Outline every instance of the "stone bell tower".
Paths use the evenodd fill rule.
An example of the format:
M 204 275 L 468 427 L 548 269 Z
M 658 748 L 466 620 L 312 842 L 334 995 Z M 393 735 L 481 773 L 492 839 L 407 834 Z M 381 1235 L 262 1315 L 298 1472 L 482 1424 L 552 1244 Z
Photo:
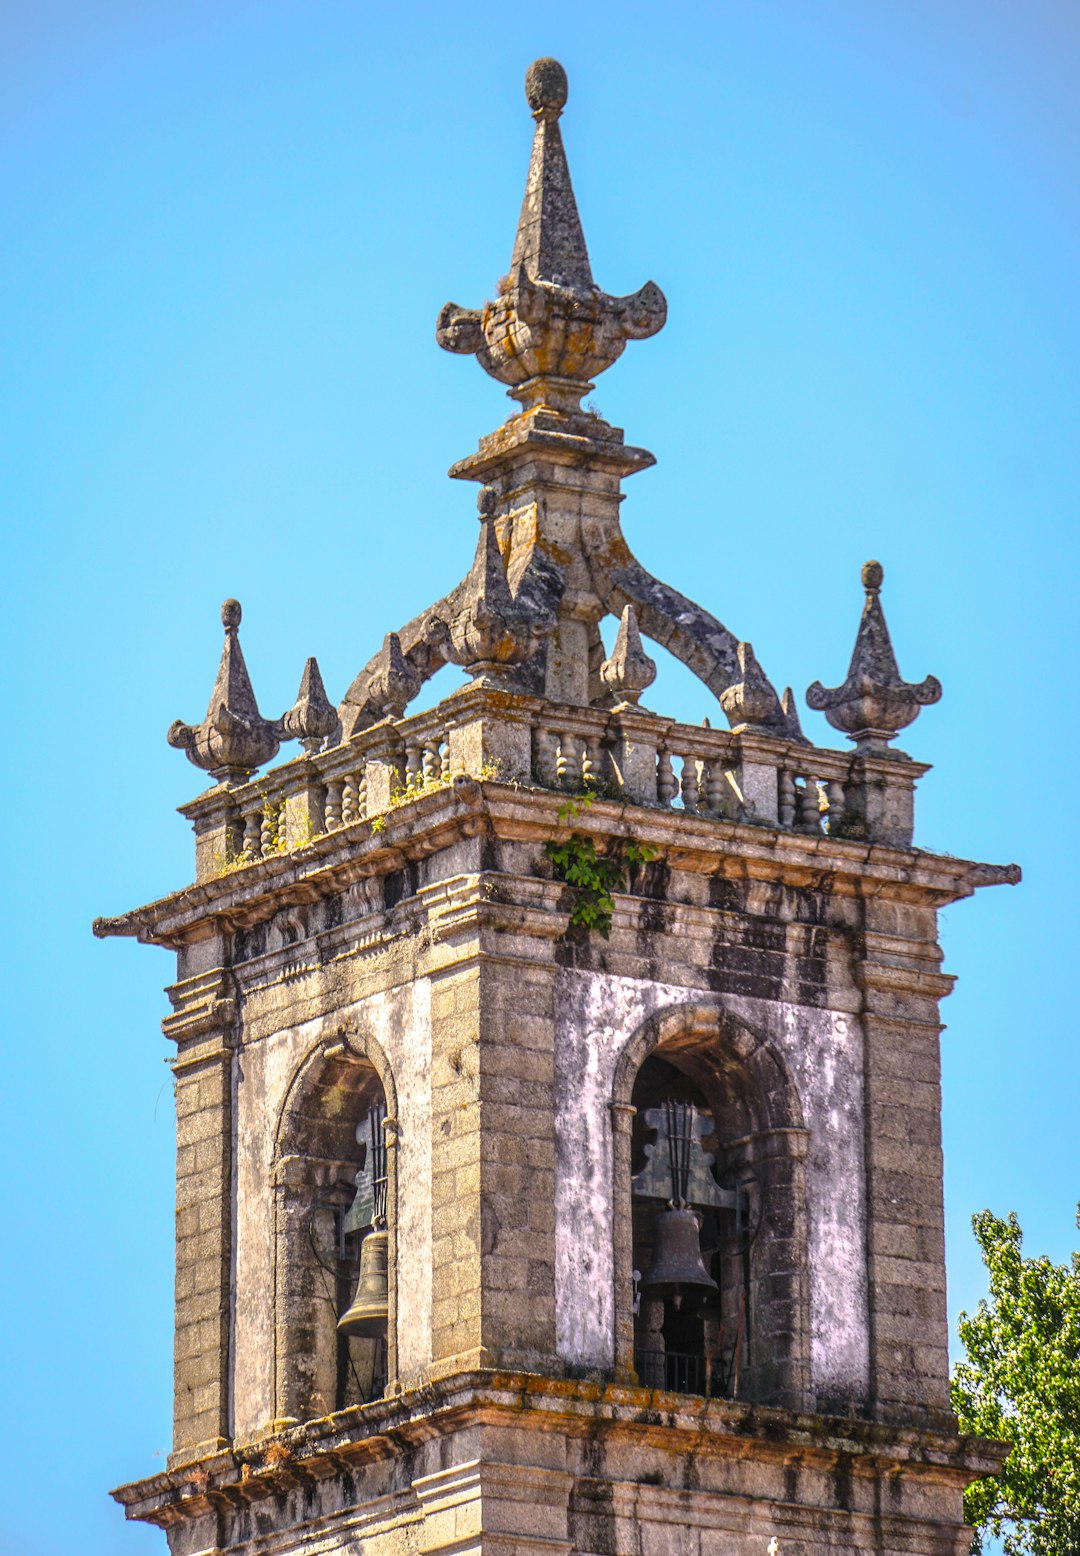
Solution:
M 665 323 L 666 301 L 655 284 L 616 298 L 594 284 L 560 133 L 567 77 L 555 61 L 538 60 L 525 79 L 536 134 L 509 272 L 482 312 L 446 305 L 436 338 L 504 383 L 518 408 L 450 473 L 481 485 L 479 543 L 463 582 L 384 641 L 334 708 L 310 659 L 294 706 L 277 721 L 260 714 L 239 643 L 240 605 L 226 601 L 224 651 L 205 720 L 168 733 L 214 784 L 183 809 L 195 831 L 195 884 L 94 928 L 175 950 L 178 978 L 169 990 L 178 1122 L 174 1448 L 166 1471 L 114 1492 L 130 1517 L 162 1526 L 175 1553 L 533 1556 L 735 1556 L 966 1552 L 961 1489 L 998 1464 L 998 1445 L 957 1437 L 947 1387 L 937 1002 L 951 990 L 937 942 L 937 909 L 1020 872 L 929 853 L 913 844 L 913 788 L 925 769 L 892 744 L 941 687 L 902 681 L 881 607 L 882 567 L 863 568 L 865 603 L 846 680 L 807 693 L 851 748 L 815 749 L 743 639 L 645 570 L 620 530 L 621 481 L 653 460 L 581 403 L 594 377 Z M 731 728 L 683 725 L 642 704 L 656 675 L 642 638 L 661 643 L 702 679 Z M 463 687 L 426 713 L 406 714 L 422 683 L 448 660 L 466 672 Z M 610 657 L 599 632 L 606 616 L 620 622 Z M 254 777 L 293 738 L 300 752 Z

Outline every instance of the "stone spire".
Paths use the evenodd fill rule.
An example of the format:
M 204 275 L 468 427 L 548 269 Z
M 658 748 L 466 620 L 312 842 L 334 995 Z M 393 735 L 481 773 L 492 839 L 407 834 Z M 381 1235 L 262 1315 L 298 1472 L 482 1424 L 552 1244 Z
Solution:
M 917 684 L 907 683 L 901 677 L 880 600 L 884 568 L 876 561 L 867 561 L 860 575 L 867 594 L 847 678 L 840 687 L 826 690 L 818 680 L 807 689 L 806 702 L 812 710 L 824 712 L 830 724 L 854 741 L 858 751 L 881 753 L 902 728 L 912 723 L 922 707 L 936 703 L 942 695 L 941 683 L 932 675 Z
M 509 386 L 509 393 L 527 409 L 540 406 L 567 411 L 576 411 L 593 378 L 617 361 L 629 339 L 647 338 L 663 327 L 668 309 L 662 291 L 651 281 L 631 296 L 615 297 L 601 291 L 594 283 L 558 123 L 568 92 L 566 73 L 557 61 L 543 58 L 533 63 L 526 75 L 526 95 L 536 123 L 529 173 L 508 277 L 501 281 L 497 298 L 480 312 L 447 303 L 440 312 L 435 336 L 443 349 L 476 356 L 487 373 Z
M 184 750 L 189 760 L 219 782 L 244 782 L 253 771 L 277 755 L 283 730 L 280 722 L 267 721 L 260 714 L 237 634 L 242 614 L 239 601 L 227 599 L 220 610 L 225 633 L 225 642 L 206 717 L 200 726 L 188 726 L 178 719 L 168 728 L 167 739 L 171 746 Z
M 666 320 L 666 301 L 652 281 L 628 298 L 607 295 L 594 282 L 558 122 L 567 98 L 566 74 L 557 61 L 542 58 L 526 72 L 526 94 L 535 122 L 531 161 L 508 274 L 482 311 L 446 304 L 439 316 L 436 341 L 448 351 L 475 355 L 487 372 L 504 384 L 519 407 L 449 472 L 453 479 L 479 482 L 493 493 L 495 534 L 482 537 L 482 553 L 468 578 L 399 628 L 401 657 L 420 685 L 454 655 L 459 663 L 513 663 L 516 687 L 564 705 L 606 707 L 623 691 L 607 679 L 600 626 L 605 617 L 621 618 L 629 604 L 641 636 L 662 644 L 697 675 L 738 724 L 794 740 L 802 739 L 791 698 L 783 703 L 755 661 L 748 680 L 737 637 L 715 616 L 649 572 L 633 554 L 620 527 L 621 481 L 655 463 L 649 450 L 626 443 L 622 429 L 580 405 L 594 377 L 618 360 L 628 340 L 653 336 Z M 483 615 L 496 595 L 511 597 L 514 620 L 530 619 L 541 644 L 518 659 L 474 653 Z M 374 656 L 349 685 L 339 711 L 344 738 L 378 719 L 379 658 Z
M 546 58 L 535 61 L 526 74 L 525 91 L 536 125 L 528 175 L 511 262 L 511 275 L 524 266 L 532 279 L 584 291 L 595 287 L 558 121 L 567 99 L 569 82 L 559 62 Z

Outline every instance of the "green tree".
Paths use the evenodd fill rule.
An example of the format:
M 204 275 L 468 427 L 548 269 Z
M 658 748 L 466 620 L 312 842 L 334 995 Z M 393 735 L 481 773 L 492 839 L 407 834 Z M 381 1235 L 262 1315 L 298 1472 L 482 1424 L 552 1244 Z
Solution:
M 975 1482 L 965 1493 L 965 1516 L 976 1532 L 971 1551 L 981 1553 L 986 1534 L 1002 1538 L 1007 1556 L 1062 1556 L 1080 1551 L 1080 1253 L 1073 1252 L 1071 1265 L 1057 1265 L 1047 1258 L 1025 1258 L 1021 1253 L 1022 1233 L 1015 1212 L 1004 1221 L 985 1211 L 973 1217 L 973 1228 L 989 1273 L 990 1295 L 972 1316 L 962 1313 L 959 1330 L 967 1355 L 954 1371 L 951 1399 L 963 1432 L 1007 1441 L 1014 1444 L 999 1476 Z

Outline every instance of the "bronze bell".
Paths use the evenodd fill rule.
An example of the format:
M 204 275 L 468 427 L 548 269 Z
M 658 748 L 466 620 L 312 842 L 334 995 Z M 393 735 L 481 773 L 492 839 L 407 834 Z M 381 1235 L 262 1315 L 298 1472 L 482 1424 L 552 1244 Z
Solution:
M 388 1318 L 388 1230 L 384 1227 L 370 1231 L 361 1244 L 360 1272 L 356 1290 L 351 1306 L 338 1321 L 337 1330 L 344 1335 L 370 1338 L 385 1336 Z
M 652 1262 L 640 1281 L 642 1297 L 649 1300 L 672 1300 L 680 1307 L 684 1298 L 695 1304 L 718 1292 L 718 1285 L 710 1276 L 702 1260 L 699 1238 L 700 1216 L 688 1207 L 659 1210 L 654 1221 Z

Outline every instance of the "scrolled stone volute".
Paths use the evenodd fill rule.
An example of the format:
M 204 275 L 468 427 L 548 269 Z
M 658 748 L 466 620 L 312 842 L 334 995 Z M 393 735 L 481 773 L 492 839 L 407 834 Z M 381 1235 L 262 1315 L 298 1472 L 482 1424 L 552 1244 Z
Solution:
M 495 493 L 485 486 L 478 498 L 481 533 L 472 567 L 464 585 L 465 606 L 448 622 L 433 614 L 425 624 L 425 638 L 446 659 L 462 667 L 475 680 L 498 686 L 512 680 L 512 668 L 532 656 L 555 627 L 554 615 L 521 607 L 511 594 L 495 528 Z
M 405 656 L 397 632 L 388 632 L 385 638 L 368 686 L 369 705 L 384 718 L 400 718 L 408 704 L 418 693 L 422 680 Z
M 884 572 L 879 562 L 867 561 L 860 575 L 867 594 L 846 681 L 839 687 L 827 690 L 818 680 L 807 689 L 806 700 L 811 710 L 823 712 L 831 725 L 846 734 L 861 752 L 885 752 L 900 730 L 913 722 L 922 707 L 936 703 L 942 695 L 942 686 L 935 676 L 927 676 L 920 684 L 907 683 L 901 677 L 880 600 Z
M 286 735 L 299 740 L 306 751 L 313 754 L 321 749 L 325 740 L 333 734 L 339 723 L 336 710 L 328 699 L 316 658 L 312 656 L 307 659 L 295 703 L 283 717 L 281 724 Z
M 235 783 L 245 781 L 254 771 L 276 755 L 283 732 L 280 721 L 268 721 L 260 714 L 237 634 L 242 614 L 238 600 L 228 598 L 222 605 L 221 618 L 225 631 L 225 642 L 206 717 L 200 726 L 190 726 L 177 719 L 167 730 L 168 744 L 183 751 L 194 765 L 206 771 L 218 782 Z
M 527 182 L 509 272 L 500 284 L 496 298 L 479 311 L 447 303 L 440 312 L 436 330 L 437 343 L 448 351 L 476 355 L 483 369 L 504 384 L 525 409 L 540 405 L 568 412 L 576 411 L 593 378 L 616 362 L 630 339 L 644 339 L 658 332 L 666 321 L 667 305 L 662 291 L 651 281 L 629 296 L 617 297 L 604 293 L 594 282 L 558 122 L 568 94 L 566 73 L 557 61 L 547 58 L 535 61 L 526 74 L 526 94 L 536 125 Z
M 636 705 L 642 694 L 656 679 L 657 665 L 643 647 L 635 611 L 629 603 L 623 610 L 612 655 L 601 664 L 600 677 L 605 686 L 614 694 L 616 706 Z

